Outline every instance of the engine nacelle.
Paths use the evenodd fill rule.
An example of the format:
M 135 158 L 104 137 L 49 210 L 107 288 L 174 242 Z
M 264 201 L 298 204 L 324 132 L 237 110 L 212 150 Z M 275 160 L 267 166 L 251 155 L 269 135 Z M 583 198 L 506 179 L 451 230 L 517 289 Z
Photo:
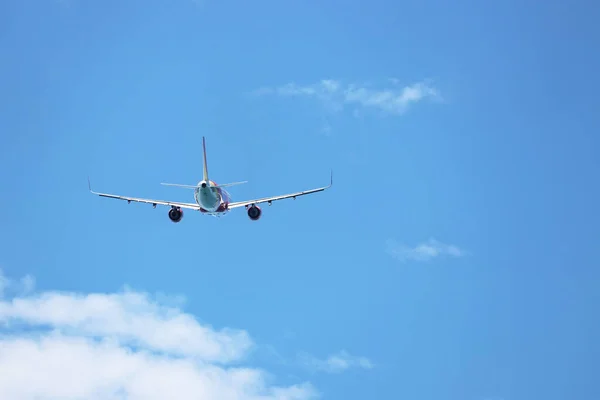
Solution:
M 168 215 L 171 221 L 175 223 L 180 222 L 183 217 L 183 209 L 174 207 L 170 209 Z
M 255 205 L 251 205 L 247 210 L 248 216 L 252 221 L 256 221 L 259 220 L 262 214 L 262 212 L 261 208 Z

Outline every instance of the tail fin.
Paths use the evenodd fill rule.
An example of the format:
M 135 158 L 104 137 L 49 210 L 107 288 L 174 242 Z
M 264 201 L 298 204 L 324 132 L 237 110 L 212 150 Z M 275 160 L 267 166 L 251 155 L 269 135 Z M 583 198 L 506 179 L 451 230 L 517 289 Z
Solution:
M 208 181 L 209 180 L 208 173 L 207 162 L 206 151 L 205 138 L 204 135 L 202 139 L 203 151 L 203 179 L 204 181 Z
M 207 165 L 206 148 L 205 141 L 205 137 L 202 138 L 203 154 L 203 181 L 209 182 L 208 170 Z M 178 184 L 170 183 L 160 183 L 163 185 L 168 186 L 172 186 L 184 188 L 195 189 L 199 188 L 201 186 L 195 185 Z M 243 181 L 241 182 L 237 182 L 229 183 L 213 186 L 211 187 L 221 188 L 247 183 L 247 181 Z M 211 184 L 212 185 L 215 183 Z

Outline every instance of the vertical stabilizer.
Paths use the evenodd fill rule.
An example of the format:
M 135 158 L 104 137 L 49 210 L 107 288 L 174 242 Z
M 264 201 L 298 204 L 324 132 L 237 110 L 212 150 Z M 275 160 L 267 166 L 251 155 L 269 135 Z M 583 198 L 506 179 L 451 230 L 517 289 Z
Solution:
M 203 180 L 207 182 L 208 182 L 209 178 L 208 176 L 207 161 L 206 154 L 205 137 L 203 137 Z

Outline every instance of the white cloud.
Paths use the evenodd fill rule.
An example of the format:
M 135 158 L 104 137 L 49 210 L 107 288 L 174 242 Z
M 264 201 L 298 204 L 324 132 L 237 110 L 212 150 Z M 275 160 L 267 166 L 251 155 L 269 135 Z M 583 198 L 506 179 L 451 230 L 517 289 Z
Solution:
M 325 359 L 319 359 L 306 353 L 301 353 L 299 356 L 300 362 L 308 368 L 313 370 L 334 373 L 338 373 L 351 368 L 355 368 L 372 369 L 374 366 L 370 360 L 364 357 L 351 356 L 348 352 L 343 350 L 338 353 L 331 355 Z
M 257 368 L 226 365 L 243 361 L 253 343 L 246 331 L 229 329 L 218 330 L 200 323 L 192 316 L 173 306 L 165 306 L 147 294 L 129 290 L 118 293 L 104 293 L 84 294 L 66 292 L 47 292 L 0 299 L 0 398 L 15 400 L 80 400 L 139 400 L 175 398 L 181 400 L 221 399 L 226 400 L 301 400 L 317 398 L 316 390 L 308 383 L 282 387 L 274 386 L 270 375 Z M 0 282 L 11 284 L 0 272 Z
M 90 337 L 109 336 L 116 338 L 120 343 L 147 347 L 156 351 L 179 355 L 190 355 L 215 362 L 229 362 L 240 358 L 252 344 L 247 332 L 230 330 L 216 331 L 209 327 L 201 326 L 191 315 L 183 313 L 178 309 L 162 306 L 151 301 L 146 294 L 129 291 L 115 294 L 87 294 L 49 292 L 25 298 L 16 298 L 9 302 L 0 302 L 0 323 L 22 322 L 35 326 L 50 326 Z
M 397 79 L 391 79 L 392 86 L 378 89 L 371 88 L 367 85 L 351 84 L 344 84 L 337 80 L 325 79 L 317 83 L 308 85 L 299 85 L 295 83 L 291 83 L 278 87 L 272 88 L 266 87 L 256 90 L 254 94 L 261 95 L 273 94 L 283 96 L 300 96 L 316 98 L 333 111 L 338 111 L 347 106 L 355 106 L 361 108 L 370 108 L 377 109 L 383 112 L 397 115 L 405 112 L 410 105 L 426 99 L 442 100 L 440 93 L 427 82 L 418 82 L 403 87 L 399 86 Z
M 444 255 L 455 257 L 460 257 L 466 255 L 465 251 L 454 245 L 445 244 L 435 239 L 432 238 L 427 241 L 412 247 L 399 243 L 391 239 L 386 242 L 387 252 L 395 258 L 401 261 L 411 260 L 420 261 L 428 261 L 436 257 Z

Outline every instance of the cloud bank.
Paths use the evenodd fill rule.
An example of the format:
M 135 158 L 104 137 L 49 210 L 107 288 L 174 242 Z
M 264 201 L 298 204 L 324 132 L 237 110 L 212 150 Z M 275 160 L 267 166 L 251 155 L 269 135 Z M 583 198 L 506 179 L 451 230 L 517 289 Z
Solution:
M 429 261 L 437 257 L 444 256 L 459 257 L 463 256 L 467 253 L 455 245 L 445 244 L 435 239 L 432 238 L 427 241 L 412 247 L 399 243 L 394 240 L 390 239 L 386 242 L 386 247 L 387 253 L 398 260 L 403 262 L 408 260 L 421 261 Z
M 0 270 L 0 286 L 7 295 L 7 288 L 20 288 L 17 295 L 0 298 L 0 398 L 15 400 L 85 399 L 94 400 L 140 400 L 154 399 L 203 400 L 207 399 L 240 400 L 301 400 L 318 398 L 316 390 L 308 383 L 286 386 L 275 386 L 269 374 L 261 369 L 234 365 L 242 362 L 254 344 L 247 332 L 233 329 L 217 329 L 199 323 L 196 318 L 176 307 L 166 305 L 147 294 L 126 289 L 118 293 L 101 293 L 85 294 L 54 291 L 28 294 L 32 289 L 31 280 L 27 279 L 18 284 L 5 278 Z
M 427 82 L 418 82 L 405 86 L 400 86 L 397 79 L 391 79 L 391 86 L 380 88 L 373 88 L 368 85 L 352 84 L 344 84 L 338 80 L 326 79 L 313 84 L 303 85 L 292 83 L 277 87 L 264 87 L 255 91 L 254 95 L 275 95 L 289 97 L 302 97 L 313 98 L 319 101 L 331 111 L 339 111 L 348 106 L 354 106 L 355 110 L 359 108 L 368 109 L 375 109 L 388 114 L 399 115 L 406 112 L 409 106 L 427 99 L 436 100 L 442 100 L 440 92 Z

